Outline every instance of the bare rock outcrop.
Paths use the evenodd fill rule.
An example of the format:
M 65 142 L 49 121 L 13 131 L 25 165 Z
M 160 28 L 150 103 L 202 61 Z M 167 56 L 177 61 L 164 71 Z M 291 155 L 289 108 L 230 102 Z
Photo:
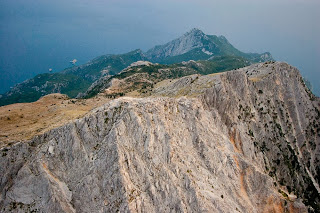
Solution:
M 304 84 L 298 70 L 285 63 L 264 63 L 220 74 L 201 76 L 195 75 L 163 83 L 154 88 L 151 97 L 141 98 L 125 97 L 113 100 L 94 110 L 88 115 L 64 126 L 49 131 L 26 142 L 20 142 L 1 149 L 0 158 L 0 206 L 1 212 L 29 212 L 33 211 L 46 212 L 249 212 L 303 212 L 319 210 L 319 189 L 320 109 L 319 100 L 311 94 Z

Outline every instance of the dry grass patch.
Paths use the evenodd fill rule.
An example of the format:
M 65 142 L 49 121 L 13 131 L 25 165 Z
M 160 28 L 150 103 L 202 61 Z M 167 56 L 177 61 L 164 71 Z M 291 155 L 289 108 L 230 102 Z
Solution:
M 0 148 L 11 142 L 26 140 L 30 139 L 36 135 L 41 134 L 49 130 L 63 125 L 73 120 L 81 117 L 88 113 L 92 109 L 97 107 L 108 101 L 108 99 L 100 96 L 90 99 L 83 100 L 71 99 L 64 95 L 60 94 L 51 94 L 41 98 L 38 101 L 30 103 L 19 103 L 0 107 Z

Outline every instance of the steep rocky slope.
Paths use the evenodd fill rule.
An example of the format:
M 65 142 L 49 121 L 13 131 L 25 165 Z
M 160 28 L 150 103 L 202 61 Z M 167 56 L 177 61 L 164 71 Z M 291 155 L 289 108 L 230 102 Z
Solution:
M 186 76 L 176 80 L 167 80 L 156 84 L 148 98 L 118 98 L 92 111 L 89 115 L 63 126 L 49 131 L 26 142 L 19 142 L 1 149 L 0 161 L 1 193 L 0 208 L 2 212 L 14 211 L 19 212 L 38 210 L 42 212 L 236 212 L 294 212 L 319 211 L 319 175 L 320 123 L 320 101 L 310 93 L 304 84 L 298 70 L 285 63 L 264 63 L 220 74 Z

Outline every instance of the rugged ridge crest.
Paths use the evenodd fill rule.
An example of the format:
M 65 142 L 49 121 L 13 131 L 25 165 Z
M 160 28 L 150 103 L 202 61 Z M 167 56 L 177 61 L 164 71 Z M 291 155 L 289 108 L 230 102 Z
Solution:
M 197 212 L 215 211 L 226 212 L 294 212 L 319 211 L 319 175 L 320 123 L 320 102 L 305 86 L 297 69 L 285 63 L 276 62 L 259 64 L 226 73 L 203 76 L 198 75 L 188 76 L 172 81 L 166 81 L 154 88 L 149 98 L 133 98 L 127 97 L 116 99 L 94 110 L 88 115 L 69 124 L 52 130 L 29 141 L 16 143 L 1 149 L 0 162 L 1 183 L 0 188 L 1 193 L 0 208 L 2 212 L 16 212 L 37 210 L 43 212 L 166 212 L 170 211 Z

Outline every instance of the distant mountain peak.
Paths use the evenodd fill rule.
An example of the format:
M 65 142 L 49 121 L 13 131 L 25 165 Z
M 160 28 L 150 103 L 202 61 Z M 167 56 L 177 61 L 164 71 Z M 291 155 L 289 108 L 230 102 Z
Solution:
M 194 28 L 192 29 L 186 33 L 184 34 L 187 35 L 205 35 L 204 32 L 197 28 Z
M 169 42 L 163 45 L 159 45 L 147 51 L 144 55 L 151 61 L 157 63 L 176 63 L 182 60 L 186 61 L 189 60 L 206 60 L 211 57 L 220 56 L 237 56 L 246 58 L 253 62 L 261 62 L 273 60 L 273 59 L 270 53 L 256 54 L 258 53 L 244 53 L 237 49 L 222 35 L 218 36 L 214 35 L 206 35 L 204 32 L 197 28 L 194 28 L 184 34 L 180 37 Z
M 146 56 L 153 59 L 163 59 L 163 58 L 175 56 L 183 54 L 188 52 L 196 48 L 204 47 L 203 40 L 208 38 L 207 37 L 200 29 L 194 28 L 192 30 L 186 33 L 182 36 L 172 41 L 167 43 L 167 44 L 156 46 L 148 51 L 147 50 Z
M 178 39 L 182 40 L 187 38 L 187 39 L 191 40 L 196 43 L 203 43 L 203 40 L 208 40 L 208 38 L 206 34 L 202 31 L 200 29 L 194 28 L 193 29 L 189 31 L 182 36 L 178 38 Z

